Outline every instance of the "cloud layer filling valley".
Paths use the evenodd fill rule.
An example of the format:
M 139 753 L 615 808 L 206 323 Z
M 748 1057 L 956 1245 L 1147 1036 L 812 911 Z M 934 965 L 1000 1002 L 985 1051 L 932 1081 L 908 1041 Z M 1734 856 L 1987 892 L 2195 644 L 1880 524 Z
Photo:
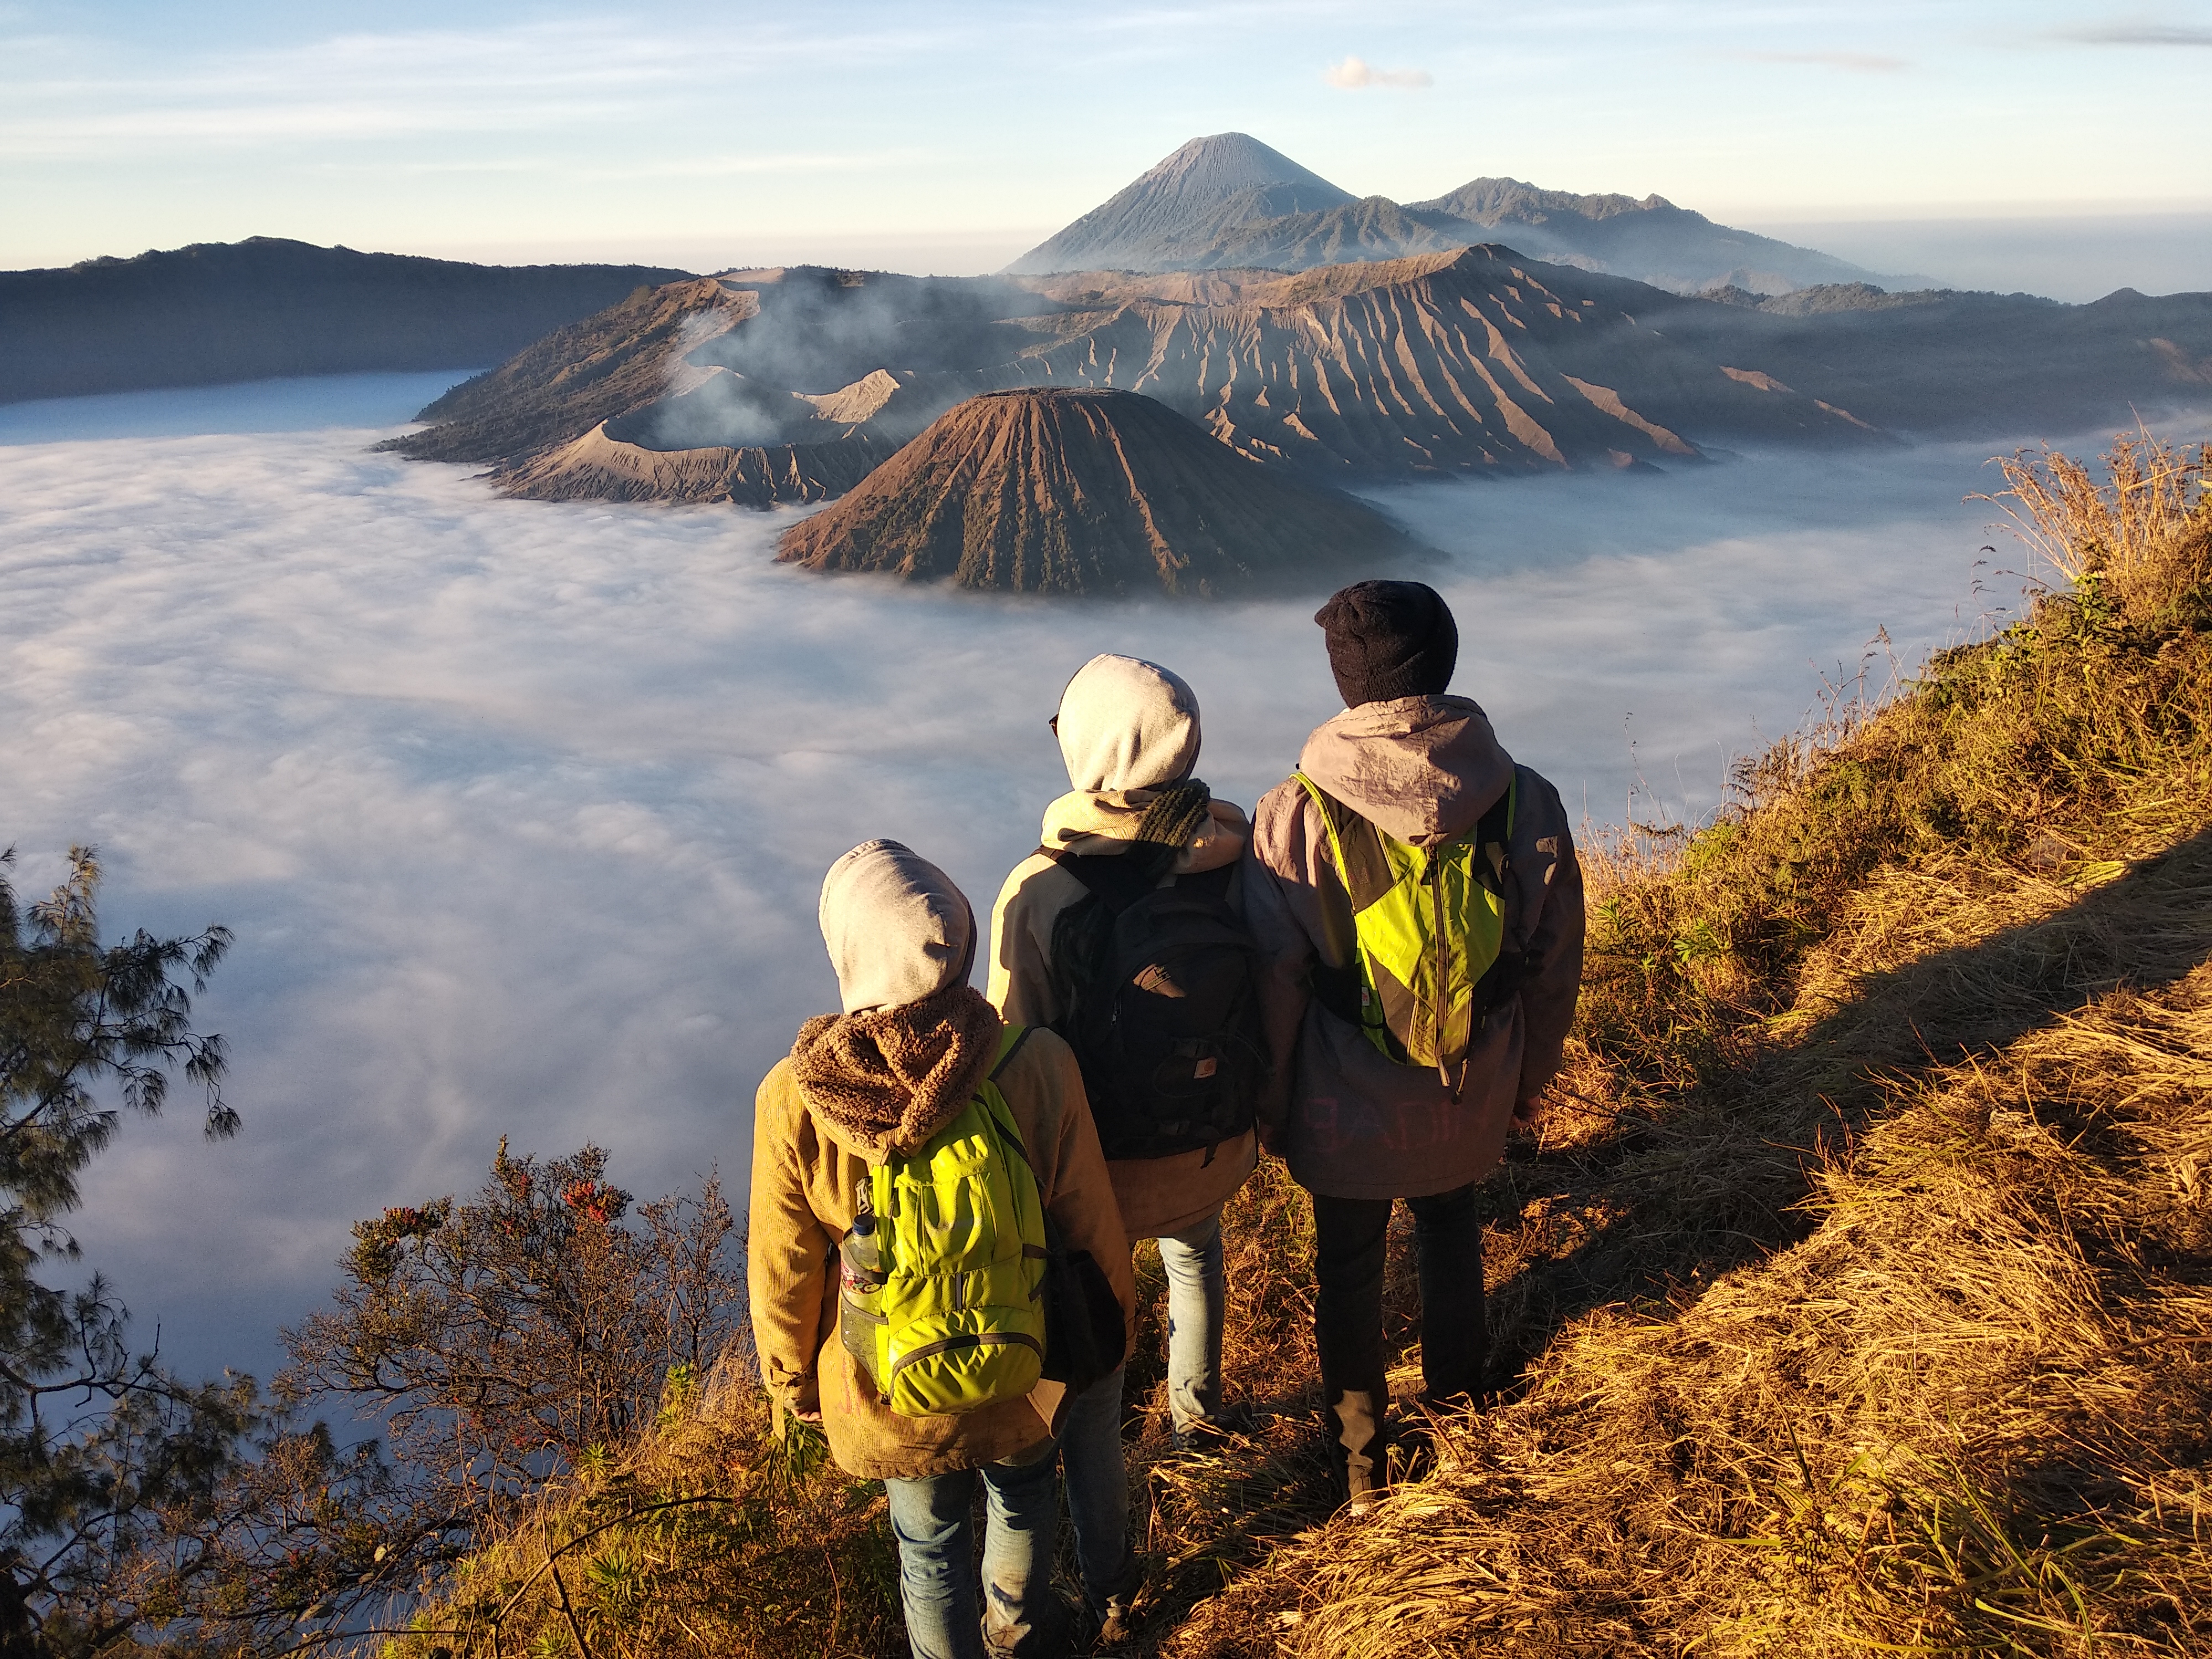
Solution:
M 19 847 L 18 888 L 42 890 L 71 839 L 97 842 L 108 859 L 108 927 L 232 926 L 239 941 L 201 1010 L 231 1040 L 240 1139 L 204 1145 L 182 1097 L 163 1124 L 130 1123 L 92 1173 L 79 1235 L 171 1357 L 192 1370 L 271 1367 L 274 1331 L 320 1300 L 353 1218 L 477 1183 L 499 1137 L 547 1155 L 601 1142 L 621 1185 L 653 1197 L 715 1165 L 742 1192 L 751 1090 L 804 1017 L 835 1005 L 813 917 L 819 875 L 836 853 L 869 836 L 901 837 L 949 868 L 982 912 L 1065 782 L 1045 721 L 1073 668 L 1105 648 L 1156 657 L 1192 681 L 1206 716 L 1203 777 L 1247 806 L 1293 764 L 1304 733 L 1338 708 L 1308 600 L 1245 605 L 1043 604 L 803 575 L 769 562 L 785 514 L 502 501 L 467 472 L 367 453 L 376 428 L 254 417 L 253 397 L 301 398 L 296 388 L 112 398 L 106 430 L 168 433 L 0 447 L 0 836 Z M 1510 748 L 1600 821 L 1621 817 L 1637 767 L 1672 809 L 1710 809 L 1730 755 L 1789 730 L 1883 623 L 1906 661 L 1973 624 L 1972 569 L 1990 513 L 1959 497 L 1990 483 L 1978 447 L 1856 459 L 1771 457 L 1649 477 L 1424 487 L 1378 497 L 1453 558 L 1437 574 L 1463 629 L 1459 689 L 1485 703 Z M 320 389 L 334 419 L 392 421 L 414 398 L 339 380 Z M 240 437 L 178 412 L 225 410 Z

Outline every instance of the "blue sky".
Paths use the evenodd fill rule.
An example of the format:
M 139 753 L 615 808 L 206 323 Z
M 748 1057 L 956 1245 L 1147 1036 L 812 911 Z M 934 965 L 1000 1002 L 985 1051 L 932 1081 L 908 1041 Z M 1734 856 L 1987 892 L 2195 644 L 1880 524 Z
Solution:
M 373 8 L 246 1 L 0 5 L 0 265 L 19 266 L 257 234 L 479 257 L 645 257 L 693 263 L 921 250 L 1018 248 L 1092 205 L 1188 136 L 1248 130 L 1350 189 L 1414 200 L 1489 173 L 1571 189 L 1656 192 L 1734 222 L 2212 208 L 2212 4 L 1954 3 L 903 3 L 535 6 L 398 0 Z

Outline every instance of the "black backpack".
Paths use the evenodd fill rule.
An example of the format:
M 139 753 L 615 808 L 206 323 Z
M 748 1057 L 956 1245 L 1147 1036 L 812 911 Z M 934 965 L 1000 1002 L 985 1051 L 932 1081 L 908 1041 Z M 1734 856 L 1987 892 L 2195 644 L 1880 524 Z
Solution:
M 1085 885 L 1088 894 L 1055 920 L 1052 968 L 1065 1012 L 1052 1028 L 1069 1042 L 1079 1060 L 1105 1157 L 1113 1161 L 1169 1157 L 1239 1138 L 1251 1127 L 1264 1067 L 1254 939 L 1226 901 L 1235 865 L 1156 884 L 1181 848 L 1139 841 L 1121 854 L 1085 856 L 1042 849 Z

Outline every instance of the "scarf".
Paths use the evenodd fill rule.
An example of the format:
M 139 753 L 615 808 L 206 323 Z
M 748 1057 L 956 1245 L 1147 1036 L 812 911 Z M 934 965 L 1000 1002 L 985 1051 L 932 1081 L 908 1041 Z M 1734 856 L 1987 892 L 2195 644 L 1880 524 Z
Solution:
M 915 1151 L 963 1109 L 976 1092 L 994 1057 L 1002 1023 L 993 1006 L 969 985 L 956 983 L 914 1002 L 856 1013 L 818 1016 L 805 1022 L 790 1052 L 794 1074 L 808 1107 L 837 1132 L 837 1138 L 872 1160 Z

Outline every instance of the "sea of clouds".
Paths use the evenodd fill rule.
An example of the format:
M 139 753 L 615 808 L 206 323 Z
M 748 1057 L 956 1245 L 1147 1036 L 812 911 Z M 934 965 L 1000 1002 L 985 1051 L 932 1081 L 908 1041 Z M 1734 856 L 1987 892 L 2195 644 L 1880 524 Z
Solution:
M 770 562 L 786 514 L 505 501 L 464 468 L 405 463 L 368 449 L 453 377 L 361 377 L 0 408 L 0 841 L 18 848 L 18 890 L 42 890 L 73 840 L 102 849 L 109 928 L 232 927 L 238 944 L 198 1009 L 230 1041 L 240 1138 L 208 1145 L 182 1096 L 161 1123 L 131 1122 L 90 1173 L 79 1237 L 171 1358 L 192 1370 L 274 1368 L 274 1334 L 327 1291 L 352 1218 L 478 1183 L 497 1139 L 550 1155 L 593 1139 L 612 1149 L 614 1177 L 643 1198 L 691 1183 L 714 1165 L 743 1192 L 751 1091 L 805 1016 L 835 1006 L 813 916 L 819 875 L 838 852 L 871 836 L 900 837 L 948 868 L 983 912 L 1064 781 L 1046 720 L 1070 672 L 1102 649 L 1152 656 L 1187 676 L 1206 710 L 1205 778 L 1248 805 L 1293 764 L 1304 734 L 1339 707 L 1310 615 L 1321 595 L 1243 604 L 1036 602 L 801 574 Z M 1461 689 L 1484 702 L 1508 745 L 1597 823 L 1711 811 L 1730 757 L 1802 725 L 1829 684 L 1854 680 L 1882 629 L 1905 668 L 2017 599 L 2023 556 L 1968 493 L 1996 487 L 1986 445 L 1838 456 L 1764 455 L 1647 475 L 1407 488 L 1377 497 L 1449 556 L 1431 574 L 1461 619 Z M 1869 689 L 1893 672 L 1877 645 Z

